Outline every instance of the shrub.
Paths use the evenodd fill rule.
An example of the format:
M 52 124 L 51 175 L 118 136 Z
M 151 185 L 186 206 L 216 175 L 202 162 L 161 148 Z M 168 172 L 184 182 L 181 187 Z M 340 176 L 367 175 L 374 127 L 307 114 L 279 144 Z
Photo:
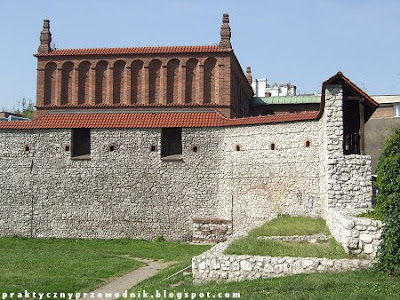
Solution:
M 400 275 L 400 130 L 397 130 L 391 138 L 386 141 L 384 150 L 379 160 L 377 168 L 377 183 L 379 191 L 377 198 L 377 208 L 381 213 L 384 223 L 382 239 L 378 255 L 378 267 L 391 275 Z

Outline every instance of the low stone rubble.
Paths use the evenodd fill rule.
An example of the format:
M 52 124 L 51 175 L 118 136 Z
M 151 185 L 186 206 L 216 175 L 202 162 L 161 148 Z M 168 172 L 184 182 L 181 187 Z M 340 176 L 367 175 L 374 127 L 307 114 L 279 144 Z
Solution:
M 331 237 L 326 235 L 321 234 L 317 234 L 315 235 L 310 235 L 300 236 L 296 235 L 290 236 L 258 236 L 257 239 L 268 240 L 280 241 L 285 242 L 304 242 L 315 243 L 324 242 L 328 241 Z
M 209 281 L 238 281 L 265 278 L 278 277 L 288 275 L 304 273 L 324 272 L 329 271 L 336 272 L 353 270 L 366 269 L 370 267 L 373 262 L 369 260 L 349 259 L 304 258 L 288 257 L 254 256 L 244 255 L 226 255 L 224 252 L 230 242 L 224 242 L 218 244 L 208 251 L 198 256 L 192 258 L 192 269 L 194 282 L 197 283 Z

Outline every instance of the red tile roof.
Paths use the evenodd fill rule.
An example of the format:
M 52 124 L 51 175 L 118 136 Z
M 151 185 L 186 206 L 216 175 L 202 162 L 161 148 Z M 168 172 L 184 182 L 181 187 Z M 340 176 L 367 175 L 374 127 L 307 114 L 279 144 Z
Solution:
M 121 48 L 98 48 L 76 49 L 57 49 L 52 51 L 48 53 L 38 53 L 34 55 L 37 57 L 60 56 L 74 56 L 97 55 L 114 55 L 147 54 L 160 54 L 183 53 L 203 53 L 228 52 L 232 52 L 232 49 L 222 49 L 217 45 L 210 45 L 206 46 L 173 46 L 151 47 L 143 47 Z
M 379 104 L 375 101 L 367 94 L 357 86 L 348 78 L 340 71 L 328 79 L 323 83 L 322 88 L 322 92 L 321 103 L 318 118 L 322 116 L 324 110 L 325 102 L 325 90 L 328 85 L 336 84 L 340 84 L 345 87 L 349 90 L 355 95 L 359 96 L 365 100 L 364 110 L 364 114 L 365 122 L 367 122 L 370 117 L 379 106 Z
M 133 104 L 125 104 L 121 103 L 117 104 L 113 104 L 103 103 L 90 105 L 86 104 L 74 104 L 68 103 L 70 104 L 55 105 L 53 102 L 52 104 L 40 106 L 36 106 L 36 108 L 41 109 L 54 109 L 75 108 L 79 109 L 86 108 L 100 108 L 105 109 L 112 108 L 110 109 L 121 108 L 147 108 L 170 107 L 230 107 L 230 104 L 208 103 L 171 103 L 161 104 L 157 103 L 153 104 L 143 104 L 139 103 Z
M 0 121 L 0 129 L 55 129 L 78 128 L 156 128 L 179 127 L 214 127 L 265 124 L 284 122 L 312 120 L 317 118 L 318 112 L 305 112 L 293 114 L 264 116 L 243 118 L 231 119 L 226 118 L 218 112 L 194 112 L 190 113 L 56 113 L 47 113 L 32 121 Z

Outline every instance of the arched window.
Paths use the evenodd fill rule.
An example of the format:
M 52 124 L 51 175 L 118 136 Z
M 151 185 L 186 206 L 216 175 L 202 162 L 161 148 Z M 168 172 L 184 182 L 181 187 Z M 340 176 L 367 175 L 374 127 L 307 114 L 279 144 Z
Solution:
M 142 94 L 143 78 L 143 61 L 137 60 L 136 60 L 132 62 L 131 67 L 131 104 L 135 104 L 139 102 L 139 100 L 143 98 Z
M 198 95 L 198 83 L 199 81 L 197 71 L 198 73 L 198 60 L 193 58 L 192 58 L 187 61 L 186 66 L 186 76 L 185 97 L 185 103 L 194 103 L 199 98 Z
M 124 95 L 124 89 L 123 89 L 125 82 L 126 78 L 125 77 L 125 67 L 126 63 L 123 61 L 118 61 L 114 64 L 113 73 L 113 104 L 117 104 L 121 103 Z
M 89 83 L 89 79 L 90 63 L 87 61 L 83 61 L 85 62 L 80 63 L 78 70 L 78 104 L 84 104 L 88 102 Z
M 70 103 L 71 103 L 72 97 L 72 74 L 74 66 L 72 62 L 65 62 L 62 66 L 62 74 L 61 95 L 61 104 L 64 105 Z
M 45 67 L 45 72 L 44 93 L 44 105 L 49 105 L 53 102 L 52 100 L 56 97 L 55 92 L 55 75 L 57 67 L 57 65 L 53 62 L 49 62 Z
M 175 103 L 178 96 L 178 68 L 180 63 L 178 59 L 173 59 L 168 62 L 167 67 L 167 103 Z
M 157 60 L 152 60 L 149 65 L 149 103 L 152 104 L 158 103 L 160 97 L 161 91 L 160 77 L 161 65 L 161 61 Z
M 107 73 L 108 63 L 105 61 L 101 61 L 96 65 L 95 92 L 95 104 L 99 104 L 103 103 L 106 99 L 107 85 Z
M 215 85 L 216 78 L 215 74 L 216 68 L 216 59 L 214 58 L 209 58 L 205 61 L 204 66 L 204 95 L 203 99 L 204 103 L 210 103 L 214 101 L 215 101 L 215 91 L 216 83 Z

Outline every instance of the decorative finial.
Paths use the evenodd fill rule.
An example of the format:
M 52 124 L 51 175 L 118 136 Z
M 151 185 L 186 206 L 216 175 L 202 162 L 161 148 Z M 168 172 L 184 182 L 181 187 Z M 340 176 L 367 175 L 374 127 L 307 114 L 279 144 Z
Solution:
M 52 41 L 50 29 L 50 20 L 46 19 L 44 19 L 43 22 L 43 28 L 40 35 L 40 45 L 38 49 L 38 53 L 48 53 L 52 50 L 51 47 L 51 41 Z
M 249 66 L 247 66 L 246 73 L 246 77 L 250 85 L 251 83 L 252 85 L 252 78 L 251 67 Z
M 232 46 L 230 41 L 231 35 L 231 30 L 229 24 L 229 14 L 223 14 L 223 18 L 220 33 L 220 40 L 219 47 L 222 49 L 232 49 Z

